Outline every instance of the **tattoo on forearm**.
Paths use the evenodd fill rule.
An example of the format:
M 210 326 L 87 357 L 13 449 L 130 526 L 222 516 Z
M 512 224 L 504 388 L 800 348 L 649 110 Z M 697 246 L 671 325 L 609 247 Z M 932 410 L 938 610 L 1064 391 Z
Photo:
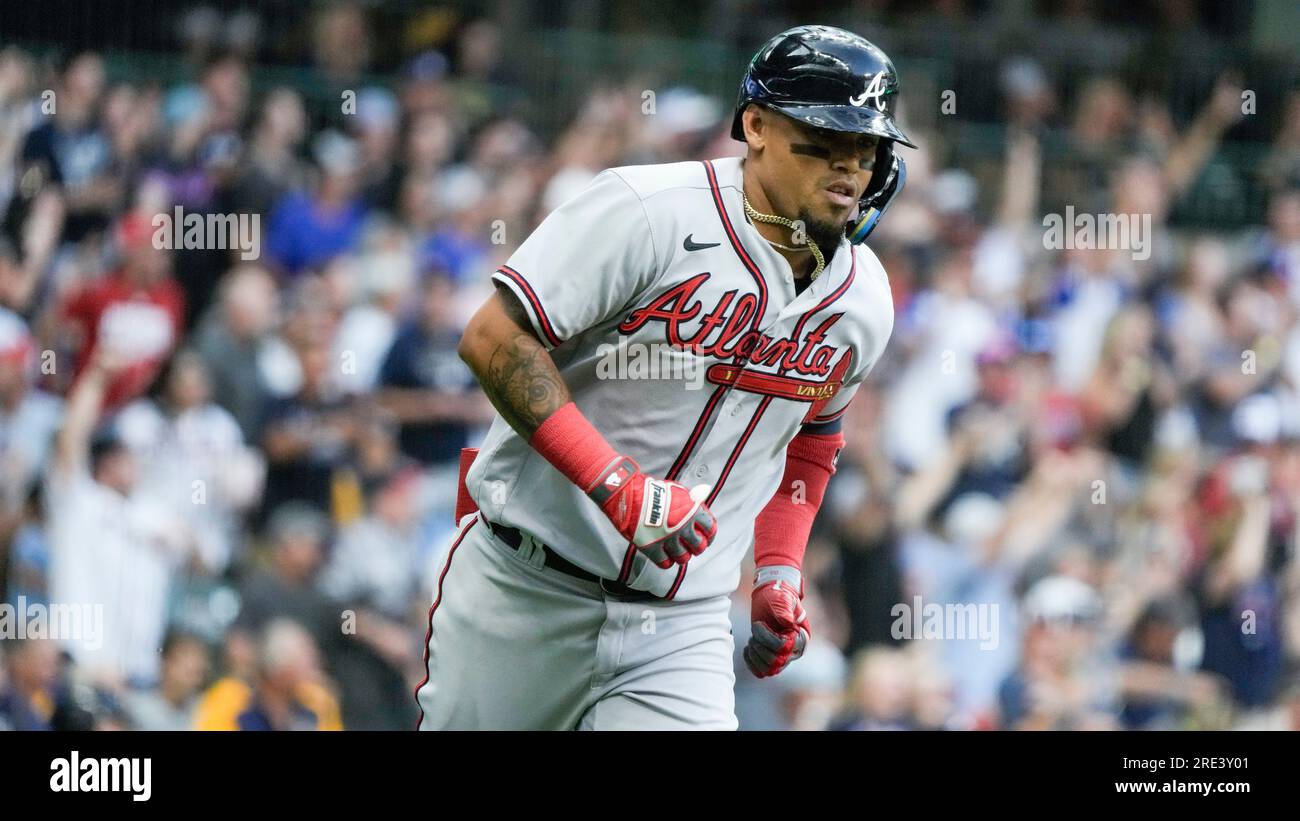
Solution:
M 531 322 L 524 307 L 509 289 L 498 286 L 499 299 L 505 312 L 519 330 L 490 354 L 485 372 L 476 374 L 485 393 L 494 406 L 511 427 L 527 439 L 550 414 L 571 400 L 570 394 L 550 357 L 532 330 Z
M 569 401 L 570 395 L 548 354 L 536 339 L 526 332 L 519 332 L 491 353 L 485 374 L 479 379 L 486 394 L 508 423 L 523 436 L 530 437 L 547 417 Z

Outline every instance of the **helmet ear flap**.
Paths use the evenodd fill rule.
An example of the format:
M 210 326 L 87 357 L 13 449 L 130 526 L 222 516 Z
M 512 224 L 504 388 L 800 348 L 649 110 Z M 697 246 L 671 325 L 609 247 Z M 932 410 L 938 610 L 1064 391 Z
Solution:
M 863 194 L 862 201 L 867 200 L 877 194 L 888 184 L 890 173 L 883 174 L 874 172 L 889 169 L 892 174 L 892 165 L 895 154 L 893 141 L 885 138 L 880 138 L 877 143 L 876 156 L 874 162 L 872 179 Z
M 852 244 L 861 244 L 872 232 L 892 200 L 904 188 L 906 177 L 905 161 L 894 153 L 892 140 L 881 139 L 878 144 L 872 179 L 859 202 L 858 216 L 846 224 L 846 236 Z

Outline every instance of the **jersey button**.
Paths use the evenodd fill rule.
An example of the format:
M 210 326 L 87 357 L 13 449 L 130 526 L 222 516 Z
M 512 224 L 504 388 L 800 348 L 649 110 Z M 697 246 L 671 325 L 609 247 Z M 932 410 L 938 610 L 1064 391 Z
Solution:
M 708 473 L 708 469 L 705 465 L 700 465 L 695 469 L 694 473 L 697 478 L 704 478 Z

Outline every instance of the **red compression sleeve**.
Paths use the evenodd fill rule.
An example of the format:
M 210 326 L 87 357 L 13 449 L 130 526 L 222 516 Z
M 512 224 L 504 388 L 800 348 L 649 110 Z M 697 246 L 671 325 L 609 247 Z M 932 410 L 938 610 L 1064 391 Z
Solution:
M 842 433 L 830 435 L 797 434 L 788 447 L 785 471 L 778 490 L 756 519 L 754 553 L 756 567 L 783 565 L 800 569 L 814 518 L 820 506 L 831 475 L 835 472 L 835 455 L 846 442 Z
M 562 474 L 586 493 L 592 488 L 605 470 L 620 456 L 586 418 L 573 402 L 569 402 L 553 413 L 540 425 L 529 440 L 530 445 Z

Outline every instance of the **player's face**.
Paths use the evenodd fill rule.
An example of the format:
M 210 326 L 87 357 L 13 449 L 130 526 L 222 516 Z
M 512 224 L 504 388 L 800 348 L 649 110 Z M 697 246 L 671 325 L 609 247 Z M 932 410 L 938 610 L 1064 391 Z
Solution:
M 811 229 L 822 226 L 833 227 L 838 234 L 850 217 L 872 177 L 878 138 L 872 135 L 831 131 L 812 127 L 779 114 L 774 119 L 774 137 L 769 144 L 772 150 L 773 170 L 779 178 L 777 189 L 786 203 L 778 203 L 784 212 L 796 214 L 813 224 L 809 231 L 815 238 L 818 232 Z

